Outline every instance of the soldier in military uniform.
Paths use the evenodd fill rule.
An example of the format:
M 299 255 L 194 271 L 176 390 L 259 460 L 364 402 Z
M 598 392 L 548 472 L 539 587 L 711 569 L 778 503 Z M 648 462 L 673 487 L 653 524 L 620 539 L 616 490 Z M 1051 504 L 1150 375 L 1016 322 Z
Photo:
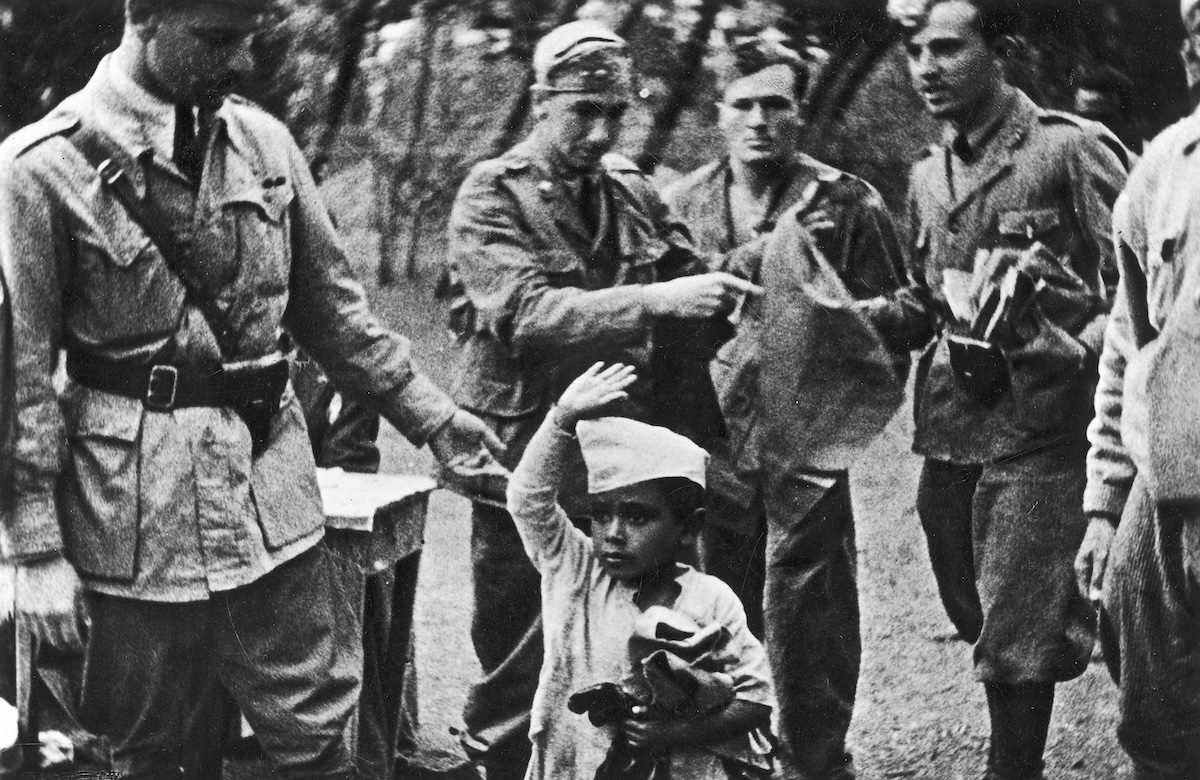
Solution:
M 462 410 L 412 366 L 408 341 L 383 329 L 370 313 L 299 150 L 283 125 L 246 101 L 227 96 L 253 64 L 251 47 L 271 0 L 127 0 L 125 32 L 118 50 L 103 59 L 89 84 L 43 119 L 0 144 L 0 270 L 11 294 L 11 357 L 0 375 L 13 378 L 3 407 L 16 410 L 2 456 L 13 476 L 4 482 L 4 553 L 17 563 L 17 605 L 44 641 L 79 642 L 75 601 L 81 579 L 90 620 L 81 708 L 86 725 L 113 738 L 114 767 L 126 778 L 218 777 L 231 702 L 246 715 L 279 777 L 352 777 L 354 770 L 346 735 L 362 677 L 361 645 L 338 646 L 340 612 L 333 608 L 322 538 L 324 517 L 302 413 L 289 384 L 280 330 L 285 327 L 347 395 L 366 399 L 415 444 L 428 443 L 441 461 L 486 463 L 482 445 L 503 449 L 484 423 Z M 69 380 L 60 400 L 51 381 L 63 348 Z
M 766 638 L 779 704 L 782 775 L 789 778 L 849 778 L 854 774 L 844 743 L 853 710 L 861 653 L 854 530 L 847 471 L 826 471 L 807 460 L 810 453 L 794 441 L 764 435 L 770 426 L 761 396 L 763 332 L 785 329 L 783 322 L 762 319 L 768 308 L 750 301 L 741 309 L 737 335 L 721 348 L 711 367 L 728 434 L 714 449 L 709 478 L 710 496 L 703 549 L 705 567 L 735 588 L 746 607 L 750 628 Z M 906 365 L 908 350 L 926 341 L 919 302 L 900 290 L 907 280 L 899 238 L 881 197 L 868 183 L 822 163 L 794 149 L 807 74 L 800 56 L 778 44 L 755 39 L 736 48 L 734 68 L 724 78 L 720 120 L 729 153 L 672 185 L 663 195 L 672 211 L 688 225 L 700 250 L 720 256 L 738 248 L 749 267 L 739 271 L 764 285 L 768 299 L 788 294 L 763 280 L 787 274 L 783 268 L 762 269 L 764 247 L 775 231 L 787 249 L 770 255 L 792 270 L 806 267 L 796 248 L 810 234 L 849 292 L 858 299 L 878 299 L 873 324 L 890 339 L 896 363 Z M 838 340 L 841 334 L 804 332 L 778 338 Z M 906 323 L 915 321 L 921 333 L 906 336 Z M 794 371 L 802 369 L 786 355 L 776 355 Z M 771 597 L 764 617 L 764 584 Z M 818 480 L 784 478 L 798 474 Z
M 985 687 L 991 720 L 989 777 L 1016 780 L 1039 778 L 1056 683 L 1077 677 L 1087 668 L 1095 632 L 1095 612 L 1073 583 L 1072 560 L 1087 525 L 1082 508 L 1087 430 L 1112 280 L 1111 208 L 1125 180 L 1121 145 L 1097 123 L 1039 109 L 1025 94 L 1005 83 L 1000 70 L 1011 19 L 986 0 L 935 0 L 894 5 L 893 14 L 902 25 L 913 84 L 932 116 L 946 122 L 946 140 L 914 166 L 910 183 L 909 207 L 914 276 L 926 284 L 940 318 L 940 335 L 921 358 L 915 387 L 915 451 L 926 458 L 918 493 L 918 509 L 943 603 L 963 639 L 973 643 L 976 672 Z
M 595 361 L 619 362 L 636 367 L 640 382 L 631 389 L 624 413 L 702 438 L 713 433 L 712 421 L 697 420 L 707 378 L 701 359 L 670 360 L 666 344 L 688 341 L 663 331 L 692 328 L 730 310 L 738 297 L 757 288 L 725 272 L 708 273 L 642 173 L 629 160 L 609 154 L 634 91 L 631 64 L 624 40 L 594 22 L 574 22 L 551 31 L 535 48 L 535 127 L 530 137 L 501 157 L 476 165 L 460 189 L 450 220 L 450 262 L 453 324 L 462 337 L 455 399 L 490 423 L 508 446 L 505 464 L 512 469 L 551 405 L 571 381 Z M 520 778 L 529 757 L 529 714 L 542 658 L 538 574 L 528 560 L 512 520 L 500 504 L 478 501 L 473 510 L 472 556 L 475 599 L 472 635 L 484 677 L 469 693 L 463 745 L 486 766 L 489 778 Z M 720 420 L 710 384 L 711 413 Z

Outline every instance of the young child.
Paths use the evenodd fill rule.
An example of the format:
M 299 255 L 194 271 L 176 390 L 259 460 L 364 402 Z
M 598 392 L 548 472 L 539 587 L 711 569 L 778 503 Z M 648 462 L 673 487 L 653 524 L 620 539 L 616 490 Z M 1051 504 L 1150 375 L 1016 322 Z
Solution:
M 764 650 L 747 628 L 743 606 L 727 584 L 676 562 L 682 547 L 693 539 L 703 514 L 706 453 L 690 441 L 666 429 L 616 417 L 595 418 L 622 401 L 635 378 L 631 367 L 596 364 L 570 385 L 533 438 L 510 481 L 506 501 L 532 561 L 541 574 L 545 655 L 532 713 L 533 755 L 526 778 L 593 780 L 615 740 L 623 738 L 632 751 L 670 752 L 672 764 L 689 767 L 673 776 L 692 778 L 725 778 L 721 762 L 711 748 L 741 738 L 750 745 L 750 736 L 768 728 L 774 703 Z M 732 684 L 733 699 L 715 712 L 687 719 L 643 721 L 631 716 L 600 728 L 566 708 L 570 694 L 604 683 L 626 679 L 636 666 L 629 649 L 637 621 L 651 608 L 668 609 L 689 625 L 720 630 L 722 672 Z M 576 528 L 556 501 L 565 465 L 578 445 L 587 467 L 591 539 Z M 759 739 L 761 762 L 769 748 Z

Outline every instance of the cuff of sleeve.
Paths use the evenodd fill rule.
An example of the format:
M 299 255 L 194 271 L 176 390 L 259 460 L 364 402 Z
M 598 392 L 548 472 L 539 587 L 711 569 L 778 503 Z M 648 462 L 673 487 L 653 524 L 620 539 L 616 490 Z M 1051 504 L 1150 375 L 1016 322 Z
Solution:
M 50 557 L 60 554 L 63 548 L 61 531 L 58 521 L 56 504 L 52 498 L 46 497 L 21 502 L 14 507 L 9 523 L 5 524 L 3 537 L 0 541 L 0 550 L 5 558 L 19 561 Z
M 1084 507 L 1085 513 L 1089 518 L 1096 517 L 1101 517 L 1111 520 L 1114 524 L 1118 523 L 1124 508 L 1129 492 L 1128 488 L 1099 483 L 1094 483 L 1087 486 L 1084 496 Z
M 388 418 L 406 438 L 416 446 L 423 446 L 454 415 L 458 407 L 444 391 L 423 375 L 416 373 L 403 389 L 399 396 L 389 404 Z

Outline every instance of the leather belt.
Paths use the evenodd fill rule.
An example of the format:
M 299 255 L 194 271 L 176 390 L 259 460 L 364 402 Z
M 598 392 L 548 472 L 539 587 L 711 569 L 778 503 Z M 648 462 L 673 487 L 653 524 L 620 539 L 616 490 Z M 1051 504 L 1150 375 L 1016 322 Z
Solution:
M 174 408 L 231 406 L 237 407 L 256 402 L 264 402 L 278 410 L 279 401 L 290 375 L 290 362 L 281 356 L 277 361 L 263 365 L 229 367 L 221 365 L 205 369 L 167 364 L 132 364 L 126 361 L 116 361 L 75 350 L 67 350 L 67 374 L 79 384 L 99 391 L 141 400 L 146 408 L 157 411 L 169 411 Z

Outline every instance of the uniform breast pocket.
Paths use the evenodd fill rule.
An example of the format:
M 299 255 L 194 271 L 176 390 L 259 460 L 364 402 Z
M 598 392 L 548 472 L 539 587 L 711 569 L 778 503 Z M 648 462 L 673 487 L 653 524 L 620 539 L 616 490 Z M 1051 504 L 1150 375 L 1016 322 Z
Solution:
M 224 215 L 232 221 L 232 232 L 236 238 L 239 266 L 243 275 L 250 274 L 251 287 L 261 295 L 281 295 L 287 291 L 290 275 L 291 251 L 289 209 L 294 199 L 294 191 L 286 183 L 247 193 L 241 193 L 228 199 L 223 205 Z
M 140 472 L 139 443 L 143 410 L 138 400 L 78 389 L 80 396 L 65 405 L 69 455 L 63 481 L 64 532 L 68 555 L 84 573 L 110 580 L 128 581 L 134 578 L 139 524 L 139 488 Z
M 75 267 L 71 285 L 71 302 L 67 315 L 84 334 L 106 340 L 137 339 L 145 334 L 169 331 L 174 327 L 184 295 L 184 289 L 163 261 L 157 249 L 143 233 L 123 234 L 114 230 L 108 236 L 82 235 L 75 240 Z

